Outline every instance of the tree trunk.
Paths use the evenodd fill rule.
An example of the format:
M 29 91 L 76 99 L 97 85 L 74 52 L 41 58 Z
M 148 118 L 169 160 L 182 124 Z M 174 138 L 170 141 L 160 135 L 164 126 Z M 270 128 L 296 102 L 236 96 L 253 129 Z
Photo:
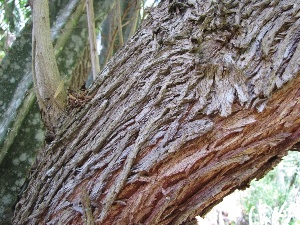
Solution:
M 40 111 L 36 104 L 31 104 L 36 101 L 35 94 L 32 94 L 31 51 L 32 22 L 31 19 L 15 40 L 9 51 L 1 62 L 0 71 L 0 115 L 0 199 L 10 199 L 2 203 L 0 209 L 0 224 L 10 225 L 13 214 L 12 209 L 20 188 L 26 177 L 38 150 L 44 142 L 44 133 L 42 124 L 40 118 Z M 89 66 L 89 60 L 80 61 L 84 54 L 83 50 L 87 42 L 87 35 L 80 35 L 87 33 L 87 28 L 86 13 L 82 14 L 84 7 L 80 6 L 80 2 L 85 4 L 85 0 L 50 0 L 50 13 L 51 35 L 55 43 L 55 51 L 58 62 L 59 70 L 64 79 L 71 80 L 67 84 L 71 90 L 76 90 L 84 84 L 84 79 L 82 71 Z M 113 4 L 112 0 L 97 0 L 94 5 L 97 13 L 96 21 L 99 26 L 106 17 Z M 20 164 L 19 158 L 23 159 Z M 73 79 L 73 74 L 77 77 Z
M 14 224 L 93 224 L 149 224 L 180 224 L 193 220 L 195 215 L 203 215 L 233 190 L 246 188 L 252 179 L 261 177 L 278 163 L 291 147 L 300 140 L 299 66 L 300 48 L 300 7 L 297 1 L 231 1 L 215 3 L 211 1 L 165 1 L 150 14 L 138 32 L 111 60 L 97 79 L 88 97 L 93 96 L 91 100 L 80 108 L 69 108 L 55 140 L 41 151 L 33 168 L 29 185 L 15 211 Z

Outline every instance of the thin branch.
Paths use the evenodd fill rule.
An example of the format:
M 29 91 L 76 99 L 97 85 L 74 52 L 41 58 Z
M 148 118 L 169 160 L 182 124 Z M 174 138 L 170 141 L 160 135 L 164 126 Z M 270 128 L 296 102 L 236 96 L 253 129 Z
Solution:
M 112 37 L 109 43 L 109 47 L 107 55 L 105 59 L 105 61 L 104 65 L 106 65 L 108 61 L 109 61 L 113 54 L 114 44 L 116 37 L 117 33 L 117 29 L 114 29 L 112 36 Z
M 93 1 L 91 0 L 86 0 L 86 6 L 88 23 L 88 27 L 90 46 L 91 59 L 92 65 L 92 69 L 93 79 L 95 80 L 96 77 L 100 70 L 99 60 L 97 51 L 96 42 L 95 25 L 94 16 Z
M 17 114 L 12 127 L 11 131 L 9 132 L 8 133 L 5 139 L 4 143 L 0 152 L 0 164 L 1 164 L 9 149 L 12 145 L 21 127 L 25 117 L 28 115 L 29 111 L 34 103 L 36 98 L 34 97 L 36 97 L 33 91 L 34 90 L 30 90 L 24 100 L 19 112 Z
M 91 57 L 89 45 L 88 41 L 87 41 L 81 55 L 78 58 L 71 75 L 69 82 L 69 90 L 79 90 L 82 85 L 84 85 L 87 79 L 91 69 Z
M 117 16 L 116 14 L 117 18 L 118 29 L 119 39 L 119 46 L 123 46 L 124 44 L 123 36 L 122 25 L 122 21 L 121 17 L 122 17 L 121 13 L 120 4 L 120 0 L 117 0 L 117 5 L 116 3 L 117 11 Z
M 39 1 L 34 1 L 31 3 L 33 10 L 33 30 L 32 34 L 33 66 L 33 78 L 35 86 L 38 102 L 41 109 L 45 126 L 50 130 L 54 130 L 61 116 L 66 105 L 66 94 L 64 86 L 64 80 L 61 80 L 56 60 L 50 32 L 49 9 L 48 0 L 41 0 Z

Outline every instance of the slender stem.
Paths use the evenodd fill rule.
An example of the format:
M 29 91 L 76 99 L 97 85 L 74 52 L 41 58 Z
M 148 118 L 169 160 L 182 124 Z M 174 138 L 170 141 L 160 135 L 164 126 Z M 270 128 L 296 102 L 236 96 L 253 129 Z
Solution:
M 56 60 L 50 32 L 49 9 L 48 0 L 40 0 L 38 1 L 34 1 L 32 5 L 33 9 L 33 30 L 32 35 L 33 39 L 33 76 L 38 102 L 42 112 L 44 122 L 47 129 L 53 130 L 57 126 L 58 120 L 62 115 L 65 107 L 67 98 L 64 86 L 64 80 L 61 79 Z
M 118 26 L 119 42 L 120 42 L 119 45 L 122 46 L 124 45 L 123 35 L 122 28 L 122 18 L 121 20 L 122 14 L 121 16 L 120 2 L 121 1 L 117 0 L 117 6 L 116 4 L 117 10 L 117 18 L 118 22 L 117 20 Z
M 94 16 L 93 1 L 91 0 L 86 0 L 86 5 L 88 24 L 88 28 L 90 47 L 91 58 L 92 66 L 92 71 L 94 81 L 97 75 L 100 71 L 99 59 L 98 56 L 96 44 L 95 24 L 94 20 Z

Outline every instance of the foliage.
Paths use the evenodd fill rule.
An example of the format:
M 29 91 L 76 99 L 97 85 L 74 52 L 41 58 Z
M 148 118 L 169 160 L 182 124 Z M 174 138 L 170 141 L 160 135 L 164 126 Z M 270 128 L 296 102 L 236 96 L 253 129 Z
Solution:
M 19 34 L 19 33 L 24 26 L 25 24 L 30 18 L 31 13 L 29 5 L 27 0 L 0 0 L 0 56 L 0 60 L 4 57 L 6 50 L 7 52 L 14 39 L 15 35 Z
M 273 225 L 282 224 L 290 224 L 288 225 L 300 224 L 300 218 L 296 212 L 300 203 L 300 178 L 299 174 L 300 170 L 300 154 L 296 152 L 290 152 L 279 165 L 259 181 L 252 181 L 250 188 L 245 193 L 245 198 L 242 200 L 247 214 L 249 215 L 249 225 L 258 224 L 265 225 L 269 224 Z

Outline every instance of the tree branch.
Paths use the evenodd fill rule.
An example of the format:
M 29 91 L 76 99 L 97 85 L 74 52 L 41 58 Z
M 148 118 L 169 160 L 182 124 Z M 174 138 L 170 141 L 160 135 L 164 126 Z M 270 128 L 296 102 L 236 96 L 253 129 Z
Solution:
M 86 0 L 86 6 L 88 23 L 89 41 L 90 45 L 90 49 L 92 68 L 93 80 L 95 80 L 97 75 L 100 71 L 99 61 L 97 49 L 96 38 L 95 26 L 94 15 L 93 0 Z
M 51 38 L 50 29 L 48 0 L 35 0 L 31 2 L 32 8 L 33 30 L 32 34 L 33 52 L 32 56 L 33 58 L 33 75 L 37 98 L 43 117 L 44 123 L 49 130 L 54 131 L 57 127 L 59 118 L 63 115 L 63 111 L 65 108 L 67 98 L 66 97 L 66 93 L 64 85 L 64 80 L 61 79 L 57 65 Z
M 276 165 L 292 146 L 300 141 L 300 66 L 298 62 L 300 55 L 300 21 L 299 17 L 300 7 L 296 0 L 261 4 L 254 1 L 231 1 L 216 3 L 208 1 L 162 1 L 158 8 L 150 12 L 140 29 L 112 59 L 98 77 L 91 92 L 95 93 L 92 100 L 81 109 L 71 109 L 57 138 L 40 154 L 36 163 L 37 170 L 33 173 L 29 189 L 19 203 L 15 221 L 22 223 L 45 223 L 77 224 L 82 222 L 80 211 L 74 209 L 74 205 L 81 200 L 82 187 L 86 187 L 93 210 L 93 218 L 104 224 L 180 224 L 192 220 L 195 215 L 203 215 L 233 190 L 246 188 L 252 179 L 261 177 Z

